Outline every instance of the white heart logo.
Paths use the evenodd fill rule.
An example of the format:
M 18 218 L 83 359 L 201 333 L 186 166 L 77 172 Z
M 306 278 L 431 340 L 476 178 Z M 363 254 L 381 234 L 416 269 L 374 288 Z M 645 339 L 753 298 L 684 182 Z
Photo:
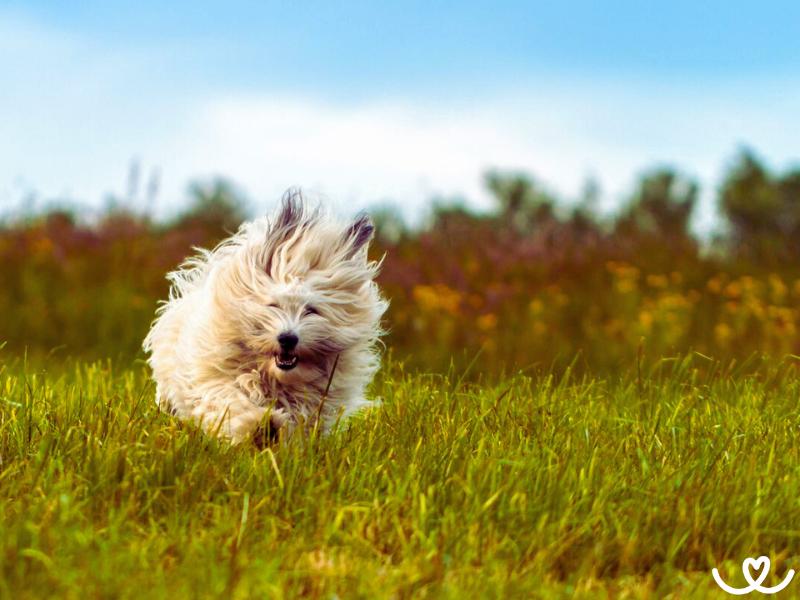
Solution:
M 793 569 L 789 569 L 783 581 L 777 585 L 769 587 L 761 585 L 768 575 L 771 567 L 770 559 L 766 556 L 761 556 L 755 559 L 753 558 L 746 558 L 742 564 L 742 574 L 750 586 L 743 588 L 734 588 L 723 581 L 717 568 L 712 568 L 712 575 L 719 587 L 728 593 L 734 595 L 744 595 L 756 591 L 765 594 L 774 594 L 786 588 L 794 576 L 795 572 Z M 757 574 L 757 578 L 753 578 L 753 572 Z
M 771 564 L 770 559 L 766 556 L 761 556 L 756 559 L 752 558 L 745 559 L 742 566 L 743 575 L 750 585 L 757 587 L 764 581 L 769 573 Z M 754 579 L 751 573 L 751 570 L 755 570 L 756 574 L 758 574 L 758 578 Z

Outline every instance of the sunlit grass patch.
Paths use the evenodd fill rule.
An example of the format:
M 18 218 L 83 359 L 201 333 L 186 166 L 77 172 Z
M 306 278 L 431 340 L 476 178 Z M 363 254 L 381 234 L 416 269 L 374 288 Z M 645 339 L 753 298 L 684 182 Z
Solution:
M 251 447 L 228 447 L 155 410 L 145 368 L 99 363 L 50 366 L 50 371 L 12 361 L 0 370 L 0 528 L 1 594 L 6 597 L 333 597 L 485 597 L 542 596 L 616 597 L 707 596 L 714 588 L 709 569 L 763 554 L 770 554 L 776 570 L 797 566 L 800 483 L 797 406 L 800 389 L 792 359 L 779 364 L 721 365 L 696 356 L 651 364 L 622 377 L 596 378 L 547 373 L 519 374 L 495 383 L 473 384 L 458 376 L 411 375 L 391 365 L 373 388 L 383 403 L 326 438 L 296 436 L 290 443 L 261 452 Z

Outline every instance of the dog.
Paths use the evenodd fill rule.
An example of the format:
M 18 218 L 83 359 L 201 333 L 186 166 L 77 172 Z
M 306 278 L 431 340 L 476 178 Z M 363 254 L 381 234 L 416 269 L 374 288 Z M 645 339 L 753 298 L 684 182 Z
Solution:
M 237 444 L 250 439 L 261 445 L 283 430 L 288 437 L 300 423 L 327 431 L 340 419 L 349 416 L 370 404 L 363 392 L 380 366 L 381 320 L 388 306 L 375 281 L 381 262 L 368 260 L 367 251 L 374 232 L 373 224 L 364 213 L 345 225 L 318 207 L 311 208 L 298 190 L 286 192 L 275 215 L 243 224 L 235 234 L 210 251 L 202 250 L 166 277 L 172 283 L 168 300 L 161 305 L 143 345 L 156 385 L 156 405 L 183 420 L 196 422 L 208 433 Z

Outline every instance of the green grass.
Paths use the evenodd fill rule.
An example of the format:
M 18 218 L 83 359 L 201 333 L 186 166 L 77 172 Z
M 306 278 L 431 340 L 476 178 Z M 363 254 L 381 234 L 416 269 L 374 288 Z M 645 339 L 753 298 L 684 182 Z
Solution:
M 791 362 L 731 368 L 696 357 L 657 363 L 643 372 L 605 379 L 518 375 L 497 384 L 458 383 L 458 377 L 409 375 L 390 365 L 374 387 L 385 403 L 327 438 L 296 436 L 290 443 L 261 452 L 249 447 L 229 448 L 156 411 L 145 368 L 96 363 L 54 367 L 50 372 L 12 361 L 0 368 L 0 595 L 5 598 L 224 598 L 587 597 L 724 597 L 710 578 L 710 567 L 719 566 L 731 585 L 744 585 L 738 568 L 745 556 L 771 555 L 774 567 L 766 584 L 778 583 L 778 574 L 800 562 L 800 477 L 798 378 Z M 800 581 L 794 581 L 782 596 L 800 593 Z

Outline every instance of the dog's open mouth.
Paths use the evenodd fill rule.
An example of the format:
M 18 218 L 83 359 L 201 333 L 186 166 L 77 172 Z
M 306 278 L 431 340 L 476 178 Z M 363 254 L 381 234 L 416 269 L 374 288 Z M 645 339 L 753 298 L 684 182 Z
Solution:
M 289 371 L 296 367 L 298 363 L 298 356 L 292 352 L 281 352 L 275 356 L 275 361 L 278 368 L 284 371 Z

